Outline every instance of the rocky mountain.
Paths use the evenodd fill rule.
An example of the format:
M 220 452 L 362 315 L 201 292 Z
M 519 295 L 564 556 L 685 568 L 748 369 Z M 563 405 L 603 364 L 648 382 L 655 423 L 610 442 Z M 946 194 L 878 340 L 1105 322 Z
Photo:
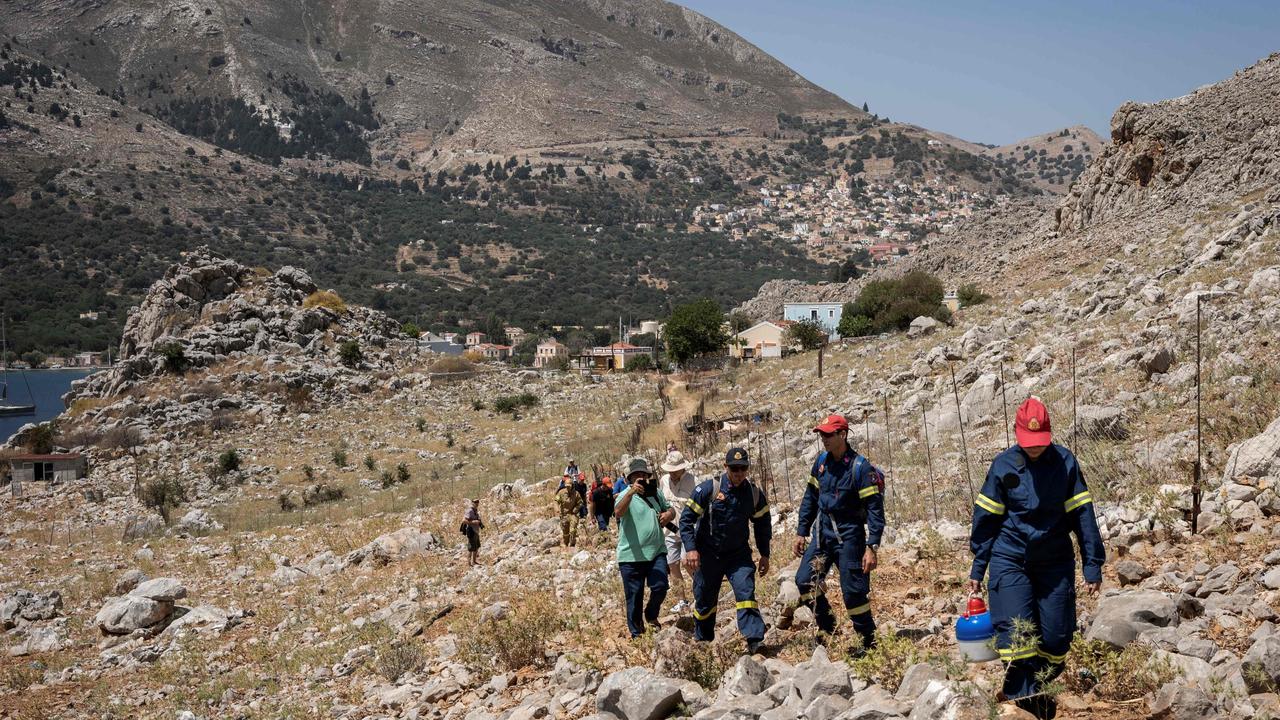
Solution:
M 776 126 L 776 114 L 862 116 L 859 110 L 807 81 L 731 31 L 694 12 L 668 2 L 596 0 L 511 2 L 279 3 L 169 0 L 87 4 L 69 1 L 6 5 L 0 12 L 2 32 L 135 105 L 177 117 L 207 97 L 219 99 L 201 122 L 227 122 L 243 108 L 256 113 L 284 136 L 306 132 L 307 114 L 317 103 L 337 106 L 373 133 L 370 144 L 373 155 L 408 158 L 412 166 L 440 165 L 434 158 L 473 151 L 508 153 L 526 148 L 632 137 L 684 137 L 744 131 L 759 134 Z

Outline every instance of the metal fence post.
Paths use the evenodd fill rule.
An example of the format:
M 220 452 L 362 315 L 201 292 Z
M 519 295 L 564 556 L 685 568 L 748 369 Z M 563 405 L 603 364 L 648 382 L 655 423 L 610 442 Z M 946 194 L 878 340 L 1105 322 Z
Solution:
M 1002 406 L 1004 421 L 1004 428 L 1006 439 L 1006 448 L 1012 446 L 1010 435 L 1010 427 L 1009 423 L 1005 377 L 1003 371 L 1003 362 L 999 362 L 999 371 L 1002 399 Z
M 954 366 L 948 363 L 953 389 L 953 395 L 956 403 L 962 450 L 962 459 L 970 496 L 971 503 L 976 502 L 975 491 L 973 486 L 972 477 L 967 451 L 967 443 L 965 435 L 964 420 L 962 410 L 958 393 L 958 389 L 954 373 Z
M 927 402 L 922 402 L 921 406 L 922 416 L 922 424 L 926 454 L 928 475 L 934 520 L 936 524 L 939 519 L 938 514 L 937 495 L 931 457 L 931 450 L 928 435 L 927 410 Z

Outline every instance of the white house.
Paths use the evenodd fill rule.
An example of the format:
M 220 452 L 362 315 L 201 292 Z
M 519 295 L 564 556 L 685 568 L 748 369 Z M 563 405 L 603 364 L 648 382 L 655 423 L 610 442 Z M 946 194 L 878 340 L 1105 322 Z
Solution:
M 473 332 L 466 335 L 466 339 L 465 343 L 468 348 L 472 348 L 479 345 L 486 343 L 487 338 L 485 333 L 477 332 Z
M 549 366 L 557 359 L 562 357 L 567 358 L 569 354 L 568 347 L 553 338 L 542 341 L 539 343 L 536 349 L 533 365 L 536 368 L 541 368 Z

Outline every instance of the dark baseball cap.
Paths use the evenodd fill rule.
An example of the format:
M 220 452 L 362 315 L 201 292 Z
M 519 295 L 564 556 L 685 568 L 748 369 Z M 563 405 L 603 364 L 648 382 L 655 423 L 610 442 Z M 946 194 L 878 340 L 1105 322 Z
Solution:
M 728 450 L 725 461 L 726 466 L 734 467 L 738 466 L 745 467 L 751 465 L 748 456 L 746 449 L 735 447 Z

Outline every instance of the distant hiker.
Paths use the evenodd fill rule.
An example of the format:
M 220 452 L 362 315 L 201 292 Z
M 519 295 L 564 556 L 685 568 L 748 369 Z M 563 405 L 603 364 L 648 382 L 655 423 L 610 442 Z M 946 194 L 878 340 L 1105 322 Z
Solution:
M 585 473 L 579 472 L 573 477 L 572 487 L 574 491 L 578 493 L 581 499 L 581 503 L 579 507 L 579 516 L 580 520 L 586 518 L 588 501 L 588 488 L 585 479 Z
M 632 638 L 644 634 L 646 622 L 656 625 L 669 587 L 666 550 L 661 527 L 671 524 L 677 515 L 657 490 L 649 465 L 644 458 L 635 458 L 629 463 L 627 477 L 629 488 L 618 496 L 614 512 L 619 528 L 617 558 L 624 590 L 627 624 Z M 644 588 L 647 584 L 649 591 L 648 603 L 644 603 Z
M 469 566 L 479 565 L 478 558 L 478 551 L 481 545 L 480 530 L 484 528 L 478 509 L 480 501 L 478 497 L 470 500 L 462 524 L 462 529 L 467 538 L 468 544 L 468 562 Z
M 845 610 L 863 642 L 855 653 L 863 653 L 875 646 L 875 625 L 869 600 L 870 574 L 878 565 L 877 552 L 885 526 L 882 490 L 883 474 L 848 445 L 848 424 L 844 416 L 832 414 L 812 430 L 820 435 L 824 451 L 815 459 L 800 507 L 794 549 L 795 556 L 802 558 L 795 580 L 801 594 L 801 602 L 813 609 L 819 630 L 828 634 L 834 632 L 835 618 L 826 595 L 818 590 L 833 562 L 837 565 Z
M 676 444 L 673 440 L 669 440 L 667 444 L 666 451 L 668 455 L 672 453 L 677 452 L 677 448 Z
M 706 480 L 695 488 L 682 514 L 679 528 L 685 553 L 684 562 L 693 577 L 695 640 L 710 641 L 714 639 L 718 596 L 725 577 L 729 580 L 736 602 L 738 628 L 747 642 L 747 652 L 754 654 L 763 641 L 765 627 L 755 596 L 755 576 L 758 566 L 753 562 L 749 541 L 752 528 L 760 555 L 758 569 L 762 575 L 768 572 L 771 535 L 771 517 L 768 502 L 761 491 L 746 478 L 750 463 L 745 449 L 734 447 L 727 452 L 725 463 L 725 473 L 715 480 Z
M 625 472 L 620 472 L 613 484 L 613 488 L 615 496 L 619 495 L 626 491 L 630 485 L 627 480 Z M 624 469 L 629 466 L 630 460 L 625 455 L 621 464 Z
M 660 492 L 669 505 L 679 513 L 683 511 L 699 481 L 689 469 L 690 463 L 679 451 L 670 451 L 660 467 L 664 472 L 659 481 Z M 678 528 L 664 530 L 664 538 L 667 550 L 667 562 L 671 578 L 682 598 L 672 610 L 679 612 L 688 606 L 681 570 L 681 564 L 683 557 L 683 544 Z
M 562 479 L 562 483 L 555 493 L 555 502 L 558 509 L 559 518 L 562 534 L 562 542 L 565 547 L 575 547 L 579 520 L 579 510 L 583 503 L 583 496 L 574 488 L 572 479 L 566 477 Z
M 1106 552 L 1098 528 L 1092 498 L 1075 457 L 1066 447 L 1052 443 L 1050 416 L 1040 399 L 1031 397 L 1018 408 L 1015 420 L 1016 445 L 999 454 L 991 465 L 973 512 L 970 547 L 974 556 L 968 590 L 975 595 L 981 591 L 981 582 L 987 570 L 991 617 L 997 633 L 997 651 L 1006 665 L 1002 694 L 1038 718 L 1054 718 L 1057 704 L 1043 689 L 1062 672 L 1076 626 L 1075 554 L 1071 537 L 1074 533 L 1079 544 L 1086 587 L 1091 595 L 1099 591 Z M 1028 639 L 1014 629 L 1014 621 L 1019 619 L 1031 622 L 1036 630 Z
M 570 459 L 563 473 L 564 476 L 573 478 L 577 476 L 579 472 L 579 469 L 574 459 Z
M 615 502 L 613 491 L 606 478 L 597 478 L 590 491 L 589 498 L 591 506 L 591 511 L 599 530 L 603 531 L 608 529 L 610 519 L 613 515 Z

